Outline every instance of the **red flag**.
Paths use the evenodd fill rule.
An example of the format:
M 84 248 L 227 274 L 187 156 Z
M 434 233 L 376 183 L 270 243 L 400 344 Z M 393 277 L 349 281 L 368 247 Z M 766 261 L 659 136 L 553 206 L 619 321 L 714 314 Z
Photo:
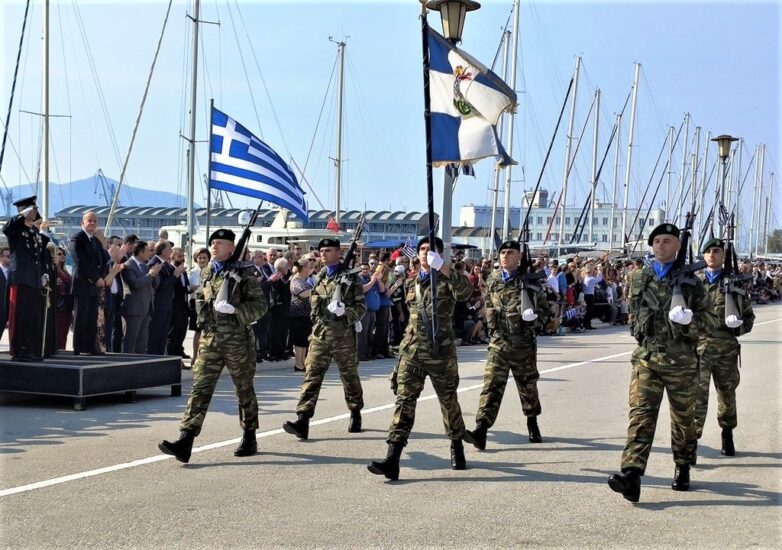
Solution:
M 331 215 L 328 220 L 326 228 L 330 231 L 335 233 L 335 234 L 340 232 L 340 226 Z

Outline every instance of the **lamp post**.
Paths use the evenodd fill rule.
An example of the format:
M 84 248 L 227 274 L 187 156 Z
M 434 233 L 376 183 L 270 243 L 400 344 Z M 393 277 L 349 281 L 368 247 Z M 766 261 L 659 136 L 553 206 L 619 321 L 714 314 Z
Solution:
M 725 190 L 726 166 L 726 161 L 730 153 L 732 142 L 736 141 L 739 139 L 726 134 L 722 134 L 710 140 L 718 144 L 718 155 L 720 159 L 721 171 L 720 187 L 718 195 L 719 199 L 719 206 L 724 208 Z M 720 210 L 715 206 L 711 223 L 711 232 L 714 234 L 715 221 L 718 216 L 720 217 L 719 224 L 720 236 L 723 235 L 725 222 L 720 214 Z
M 476 10 L 480 8 L 480 3 L 472 0 L 430 0 L 424 5 L 431 10 L 440 12 L 444 36 L 455 45 L 461 42 L 465 19 L 467 12 Z

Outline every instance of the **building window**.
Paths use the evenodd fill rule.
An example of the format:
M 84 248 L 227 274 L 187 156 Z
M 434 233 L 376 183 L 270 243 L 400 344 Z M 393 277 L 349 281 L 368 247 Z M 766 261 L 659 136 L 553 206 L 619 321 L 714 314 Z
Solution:
M 649 225 L 653 225 L 654 223 L 654 218 L 651 218 L 651 216 L 648 220 Z
M 607 217 L 603 217 L 602 220 L 602 224 L 603 226 L 607 226 L 609 223 L 609 219 Z
M 571 239 L 571 235 L 570 233 L 566 233 L 565 236 L 565 240 L 569 240 Z
M 536 240 L 541 241 L 543 237 L 542 238 L 542 233 L 538 232 L 537 234 L 536 232 Z
M 540 216 L 538 216 L 537 219 L 537 224 L 540 225 L 544 222 L 542 222 L 542 217 Z
M 607 234 L 603 234 L 602 237 L 602 242 L 607 242 L 608 240 L 608 236 Z
M 565 220 L 565 225 L 570 225 L 571 223 L 571 219 L 570 217 L 566 217 Z
M 556 217 L 555 223 L 558 224 L 560 224 L 560 217 Z
M 546 224 L 550 224 L 551 222 L 551 217 L 547 217 L 546 220 Z

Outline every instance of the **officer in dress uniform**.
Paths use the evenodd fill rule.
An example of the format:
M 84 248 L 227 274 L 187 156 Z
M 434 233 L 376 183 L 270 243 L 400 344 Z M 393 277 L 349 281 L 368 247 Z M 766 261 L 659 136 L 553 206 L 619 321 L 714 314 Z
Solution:
M 318 248 L 325 267 L 320 271 L 310 297 L 312 328 L 305 365 L 306 369 L 297 408 L 297 420 L 284 422 L 283 430 L 303 440 L 308 439 L 309 421 L 313 417 L 323 380 L 333 358 L 338 367 L 347 405 L 351 414 L 348 426 L 348 433 L 362 432 L 363 391 L 358 373 L 358 362 L 356 324 L 366 313 L 366 304 L 361 284 L 356 273 L 345 273 L 341 268 L 339 239 L 325 238 L 319 241 Z
M 695 411 L 698 376 L 696 348 L 699 336 L 717 324 L 703 283 L 693 275 L 687 285 L 680 285 L 685 305 L 672 305 L 675 273 L 671 272 L 681 244 L 679 230 L 674 224 L 665 223 L 656 227 L 649 236 L 648 243 L 653 248 L 654 258 L 652 265 L 643 267 L 642 272 L 635 276 L 628 295 L 632 325 L 631 330 L 639 345 L 631 355 L 632 370 L 629 397 L 630 412 L 626 443 L 621 462 L 621 473 L 609 476 L 608 483 L 613 491 L 621 493 L 629 502 L 639 502 L 641 482 L 652 447 L 663 391 L 667 392 L 671 419 L 671 444 L 675 465 L 672 489 L 676 491 L 688 491 L 690 481 L 690 466 L 695 459 L 696 442 Z
M 698 346 L 699 368 L 699 388 L 695 413 L 697 437 L 701 437 L 707 415 L 710 379 L 713 378 L 718 397 L 717 420 L 722 430 L 721 437 L 721 455 L 726 456 L 735 456 L 735 448 L 732 431 L 737 427 L 736 390 L 740 381 L 739 368 L 740 344 L 736 338 L 750 332 L 753 327 L 755 317 L 749 296 L 736 295 L 732 297 L 736 306 L 735 314 L 726 311 L 726 298 L 723 268 L 725 260 L 725 241 L 715 238 L 705 242 L 702 250 L 707 266 L 703 276 L 704 283 L 710 298 L 711 307 L 719 323 L 711 332 L 701 336 Z
M 521 259 L 521 242 L 510 240 L 501 244 L 499 251 L 501 269 L 493 272 L 487 281 L 487 320 L 490 336 L 489 353 L 484 375 L 484 384 L 476 417 L 477 428 L 471 432 L 475 447 L 480 450 L 485 449 L 488 430 L 496 420 L 510 372 L 512 373 L 527 421 L 529 441 L 533 443 L 543 442 L 536 416 L 541 415 L 541 407 L 537 386 L 539 375 L 536 364 L 537 347 L 535 331 L 536 326 L 544 326 L 548 323 L 550 311 L 545 292 L 539 286 L 537 290 L 525 289 L 528 294 L 528 308 L 522 310 L 522 297 L 517 274 Z
M 453 324 L 453 315 L 456 302 L 468 300 L 474 291 L 467 277 L 453 270 L 441 258 L 444 246 L 442 239 L 435 238 L 435 246 L 430 248 L 429 237 L 419 240 L 417 248 L 421 269 L 418 275 L 407 280 L 405 284 L 406 297 L 410 310 L 408 326 L 399 348 L 399 362 L 392 378 L 392 388 L 397 396 L 395 409 L 389 429 L 387 440 L 388 448 L 385 460 L 372 462 L 367 466 L 370 472 L 396 481 L 399 476 L 399 461 L 414 424 L 417 401 L 428 376 L 439 400 L 446 435 L 451 440 L 451 468 L 455 470 L 467 469 L 462 440 L 473 442 L 465 427 L 457 395 L 459 379 Z M 438 325 L 436 334 L 432 334 L 431 313 L 432 309 L 431 269 L 436 270 L 436 312 Z M 437 349 L 432 345 L 435 340 L 438 344 Z
M 228 229 L 217 229 L 209 238 L 212 261 L 201 271 L 201 287 L 196 291 L 197 326 L 201 331 L 198 356 L 193 366 L 193 385 L 181 424 L 180 438 L 175 442 L 161 441 L 158 445 L 163 453 L 175 456 L 181 463 L 189 461 L 195 437 L 199 435 L 213 392 L 223 369 L 228 368 L 234 383 L 239 404 L 240 424 L 243 430 L 242 441 L 233 454 L 239 457 L 249 456 L 257 452 L 258 405 L 253 380 L 256 368 L 254 336 L 251 325 L 267 312 L 267 303 L 251 262 L 227 263 L 234 251 L 235 233 Z
M 40 218 L 36 204 L 37 196 L 32 196 L 12 203 L 18 208 L 18 214 L 10 218 L 2 229 L 8 240 L 11 256 L 9 275 L 9 322 L 10 352 L 13 360 L 23 362 L 38 361 L 42 360 L 44 301 L 44 293 L 49 281 L 45 271 L 43 254 L 49 239 L 42 235 L 33 223 Z

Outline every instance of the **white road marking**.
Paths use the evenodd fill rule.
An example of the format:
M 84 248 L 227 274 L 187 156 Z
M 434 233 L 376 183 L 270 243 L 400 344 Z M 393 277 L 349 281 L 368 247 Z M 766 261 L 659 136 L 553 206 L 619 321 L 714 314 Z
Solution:
M 175 458 L 168 455 L 161 454 L 145 458 L 87 471 L 54 478 L 11 488 L 0 490 L 0 498 L 95 476 L 155 463 Z M 619 353 L 551 368 L 540 371 L 540 375 L 601 362 L 623 356 L 630 355 L 632 351 Z M 193 449 L 194 454 L 240 443 L 240 437 L 201 446 Z M 349 412 L 311 422 L 310 426 L 315 426 L 343 420 L 349 418 Z M 367 414 L 395 408 L 395 402 L 383 405 L 364 409 L 362 413 Z M 283 434 L 284 430 L 279 429 L 257 433 L 257 439 Z M 457 389 L 461 393 L 483 388 L 481 383 Z M 436 393 L 420 397 L 418 401 L 428 401 L 436 398 Z M 755 326 L 778 321 L 782 319 L 756 323 Z

